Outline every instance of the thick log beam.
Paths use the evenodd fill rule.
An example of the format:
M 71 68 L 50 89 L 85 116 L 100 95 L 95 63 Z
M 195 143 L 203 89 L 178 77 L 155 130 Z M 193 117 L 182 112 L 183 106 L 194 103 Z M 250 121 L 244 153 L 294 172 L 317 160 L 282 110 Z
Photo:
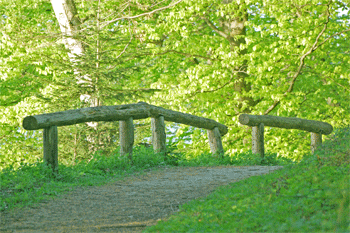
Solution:
M 131 117 L 123 121 L 119 121 L 119 125 L 120 145 L 120 155 L 122 156 L 127 154 L 130 160 L 132 161 L 132 155 L 134 140 L 134 133 L 133 118 Z
M 134 119 L 141 119 L 149 117 L 149 112 L 144 104 L 127 104 L 129 105 L 106 106 L 101 106 L 70 110 L 59 112 L 37 115 L 24 117 L 23 124 L 24 129 L 31 130 L 41 129 L 55 125 L 58 126 L 63 126 L 95 121 L 116 121 L 125 120 L 131 117 Z
M 55 174 L 58 170 L 58 133 L 57 126 L 50 126 L 52 127 L 44 128 L 43 133 L 43 138 L 44 162 L 51 167 Z
M 209 144 L 211 151 L 212 154 L 221 155 L 221 157 L 224 153 L 224 150 L 222 145 L 221 136 L 221 135 L 218 128 L 216 127 L 212 130 L 207 130 L 208 140 L 209 140 Z
M 166 150 L 166 137 L 165 128 L 164 117 L 162 116 L 160 116 L 156 118 L 151 118 L 152 137 L 152 141 L 154 152 L 159 153 L 163 153 L 165 156 Z
M 193 126 L 211 130 L 216 127 L 219 129 L 221 136 L 225 135 L 228 131 L 228 127 L 211 119 L 196 116 L 189 114 L 178 112 L 147 104 L 148 103 L 140 102 L 136 104 L 132 104 L 112 106 L 104 106 L 84 108 L 52 113 L 30 116 L 24 117 L 23 124 L 24 129 L 31 130 L 41 129 L 53 126 L 64 126 L 87 122 L 108 121 L 122 121 L 131 117 L 134 119 L 143 119 L 143 118 L 164 116 L 164 120 Z
M 319 121 L 309 120 L 298 118 L 272 116 L 262 115 L 264 116 L 256 115 L 241 114 L 239 117 L 239 122 L 244 125 L 253 126 L 258 126 L 261 122 L 266 126 L 282 128 L 293 129 L 298 129 L 306 131 L 315 133 L 328 135 L 333 131 L 333 127 L 329 124 L 324 122 Z
M 228 132 L 228 127 L 225 125 L 219 123 L 214 120 L 206 118 L 200 117 L 185 113 L 178 112 L 151 105 L 149 105 L 151 117 L 157 117 L 161 115 L 164 116 L 164 120 L 183 124 L 190 125 L 195 127 L 202 128 L 209 130 L 213 130 L 216 126 L 217 127 L 222 137 L 224 135 Z

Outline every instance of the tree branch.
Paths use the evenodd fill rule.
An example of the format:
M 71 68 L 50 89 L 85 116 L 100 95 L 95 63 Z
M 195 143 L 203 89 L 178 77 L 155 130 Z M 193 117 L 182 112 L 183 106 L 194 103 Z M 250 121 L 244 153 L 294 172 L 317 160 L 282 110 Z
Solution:
M 182 2 L 184 0 L 180 0 L 176 2 L 167 6 L 156 9 L 152 11 L 148 12 L 133 16 L 129 16 L 121 17 L 108 21 L 107 20 L 101 28 L 103 28 L 109 25 L 110 24 L 123 19 L 133 19 L 141 17 L 148 15 L 150 15 L 159 11 L 161 11 L 172 7 Z
M 208 25 L 211 28 L 217 33 L 223 37 L 228 40 L 230 39 L 230 36 L 219 30 L 210 20 L 205 17 L 201 17 Z
M 232 76 L 230 80 L 225 83 L 221 86 L 211 90 L 205 90 L 201 92 L 202 91 L 197 91 L 190 96 L 190 98 L 191 98 L 200 93 L 208 93 L 215 92 L 219 90 L 224 88 L 226 86 L 232 82 L 235 76 Z M 246 73 L 246 71 L 242 71 L 238 70 L 239 71 L 230 71 L 233 73 Z
M 205 59 L 213 61 L 216 61 L 220 59 L 215 59 L 196 54 L 190 54 L 182 52 L 181 52 L 174 50 L 166 50 L 166 51 L 158 53 L 145 53 L 139 54 L 130 58 L 125 60 L 126 61 L 128 61 L 137 57 L 139 57 L 151 55 L 163 55 L 169 53 L 175 53 L 186 56 L 187 57 L 196 57 Z
M 324 41 L 318 45 L 320 37 L 322 36 L 327 28 L 327 26 L 329 22 L 329 17 L 330 15 L 329 10 L 330 4 L 329 2 L 327 9 L 327 18 L 323 28 L 316 38 L 315 42 L 314 43 L 310 49 L 304 54 L 301 56 L 300 61 L 299 67 L 294 75 L 292 80 L 287 91 L 283 94 L 283 98 L 284 97 L 289 93 L 293 91 L 293 88 L 295 84 L 296 80 L 300 74 L 305 62 L 305 58 L 313 52 L 328 40 L 330 39 L 328 38 Z M 275 107 L 279 105 L 280 101 L 281 100 L 275 100 L 273 104 L 264 112 L 264 115 L 266 115 L 270 113 Z

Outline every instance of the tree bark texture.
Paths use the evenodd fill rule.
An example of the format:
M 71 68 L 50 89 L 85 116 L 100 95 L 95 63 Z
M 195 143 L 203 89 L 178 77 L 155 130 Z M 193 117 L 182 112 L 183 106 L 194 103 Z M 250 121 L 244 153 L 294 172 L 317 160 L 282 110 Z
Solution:
M 80 23 L 80 19 L 78 17 L 77 11 L 73 0 L 51 0 L 51 3 L 60 26 L 60 28 L 65 40 L 65 44 L 66 48 L 70 50 L 69 56 L 74 63 L 76 56 L 82 55 L 84 51 L 81 41 L 77 40 L 74 36 L 76 35 L 79 30 Z
M 163 116 L 165 120 L 211 130 L 216 127 L 219 129 L 221 136 L 225 135 L 228 131 L 228 127 L 211 119 L 196 116 L 189 114 L 174 111 L 140 102 L 141 103 L 134 104 L 111 106 L 103 106 L 69 110 L 61 112 L 52 113 L 30 116 L 25 117 L 23 121 L 23 127 L 28 130 L 42 129 L 51 126 L 62 126 L 94 121 L 116 121 L 125 120 L 131 117 L 134 119 L 141 119 L 151 117 L 156 117 Z
M 185 113 L 178 112 L 170 110 L 155 106 L 149 105 L 150 107 L 150 114 L 152 117 L 156 117 L 161 115 L 164 116 L 164 120 L 193 126 L 195 127 L 207 129 L 211 130 L 215 128 L 216 127 L 219 129 L 221 136 L 225 135 L 228 131 L 228 127 L 215 121 L 211 119 L 200 117 L 193 115 Z
M 329 124 L 324 122 L 319 121 L 309 120 L 298 118 L 283 117 L 263 115 L 263 116 L 243 114 L 239 115 L 239 122 L 244 125 L 253 126 L 258 126 L 261 122 L 266 126 L 282 128 L 291 129 L 298 129 L 306 131 L 315 133 L 328 135 L 333 131 L 333 127 Z
M 141 119 L 149 117 L 149 112 L 146 108 L 135 105 L 134 104 L 135 108 L 123 108 L 121 104 L 121 106 L 107 106 L 91 107 L 79 109 L 70 110 L 46 114 L 31 116 L 26 117 L 23 122 L 23 127 L 28 130 L 32 130 L 39 129 L 55 125 L 58 126 L 73 125 L 73 124 L 89 122 L 94 121 L 116 121 L 125 120 L 132 116 L 135 119 Z
M 207 130 L 207 132 L 209 143 L 210 149 L 212 154 L 217 154 L 222 156 L 224 154 L 224 150 L 222 144 L 220 132 L 218 128 L 216 127 L 212 130 Z
M 49 165 L 52 169 L 55 174 L 58 170 L 58 133 L 57 126 L 51 126 L 43 129 L 43 140 L 44 158 L 44 162 Z
M 315 152 L 318 147 L 322 145 L 322 134 L 314 133 L 312 131 L 311 136 L 311 150 L 312 154 Z
M 128 154 L 130 160 L 132 160 L 132 155 L 134 140 L 134 132 L 133 119 L 134 118 L 130 117 L 129 118 L 123 121 L 119 121 L 119 125 L 120 143 L 120 155 L 122 156 Z
M 160 117 L 151 118 L 152 138 L 152 142 L 154 151 L 157 153 L 164 153 L 165 156 L 166 150 L 166 136 L 165 129 L 164 116 L 158 116 Z
M 265 124 L 261 123 L 257 126 L 253 126 L 252 129 L 252 153 L 257 154 L 258 154 L 262 157 L 264 157 L 264 125 Z
M 239 56 L 243 56 L 247 53 L 247 49 L 241 49 L 242 45 L 246 44 L 245 38 L 246 32 L 245 22 L 248 21 L 248 10 L 244 3 L 239 4 L 235 1 L 231 0 L 222 0 L 222 4 L 234 4 L 236 11 L 232 14 L 236 15 L 230 15 L 222 17 L 219 23 L 222 29 L 225 38 L 230 42 L 230 48 L 231 52 L 235 53 Z M 247 72 L 247 59 L 242 60 L 242 64 L 233 68 L 236 72 L 236 76 L 233 88 L 235 92 L 241 94 L 236 103 L 238 111 L 250 112 L 250 108 L 254 106 L 256 103 L 253 98 L 245 95 L 247 93 L 251 90 L 251 85 L 247 81 L 248 76 Z M 243 108 L 245 101 L 247 103 L 247 107 Z

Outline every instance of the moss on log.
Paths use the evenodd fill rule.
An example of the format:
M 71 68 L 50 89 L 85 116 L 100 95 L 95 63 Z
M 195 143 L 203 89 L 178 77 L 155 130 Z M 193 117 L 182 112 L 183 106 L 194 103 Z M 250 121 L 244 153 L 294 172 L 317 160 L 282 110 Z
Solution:
M 228 131 L 227 126 L 219 123 L 214 120 L 174 111 L 151 105 L 143 102 L 136 103 L 138 104 L 133 104 L 110 106 L 104 106 L 84 108 L 45 114 L 24 117 L 23 124 L 24 129 L 31 130 L 41 129 L 53 126 L 62 126 L 88 122 L 107 121 L 124 121 L 131 117 L 134 119 L 140 119 L 152 117 L 164 116 L 164 120 L 180 123 L 211 130 L 217 127 L 223 137 Z
M 257 126 L 262 123 L 266 126 L 282 128 L 291 129 L 298 129 L 316 133 L 328 135 L 333 131 L 333 127 L 329 124 L 324 122 L 319 121 L 309 120 L 298 118 L 272 116 L 262 115 L 264 116 L 256 115 L 241 114 L 239 117 L 239 122 L 244 125 L 253 126 Z

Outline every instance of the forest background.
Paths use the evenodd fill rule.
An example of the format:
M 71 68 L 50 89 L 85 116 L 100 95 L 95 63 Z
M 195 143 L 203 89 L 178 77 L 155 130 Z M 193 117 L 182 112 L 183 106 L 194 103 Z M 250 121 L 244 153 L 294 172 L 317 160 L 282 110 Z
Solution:
M 240 113 L 265 114 L 288 117 L 297 117 L 328 122 L 336 129 L 350 124 L 350 45 L 349 40 L 350 28 L 349 2 L 342 0 L 287 0 L 235 0 L 182 0 L 178 1 L 128 0 L 103 1 L 59 0 L 0 0 L 0 169 L 10 165 L 15 166 L 25 163 L 32 163 L 42 158 L 42 130 L 26 131 L 20 126 L 25 116 L 100 105 L 116 105 L 141 101 L 171 109 L 213 119 L 228 126 L 230 131 L 222 139 L 227 156 L 249 150 L 251 145 L 251 128 L 237 124 Z M 59 128 L 59 161 L 70 164 L 80 160 L 91 159 L 97 150 L 108 156 L 116 152 L 119 143 L 118 122 L 100 122 L 93 124 L 81 124 Z M 285 130 L 265 127 L 265 150 L 296 160 L 310 149 L 310 136 L 308 132 L 296 130 Z M 187 126 L 168 123 L 168 147 L 193 157 L 210 151 L 205 131 Z M 136 143 L 147 142 L 150 136 L 150 119 L 134 121 L 136 129 L 135 136 Z M 54 5 L 65 1 L 69 24 L 62 27 Z

